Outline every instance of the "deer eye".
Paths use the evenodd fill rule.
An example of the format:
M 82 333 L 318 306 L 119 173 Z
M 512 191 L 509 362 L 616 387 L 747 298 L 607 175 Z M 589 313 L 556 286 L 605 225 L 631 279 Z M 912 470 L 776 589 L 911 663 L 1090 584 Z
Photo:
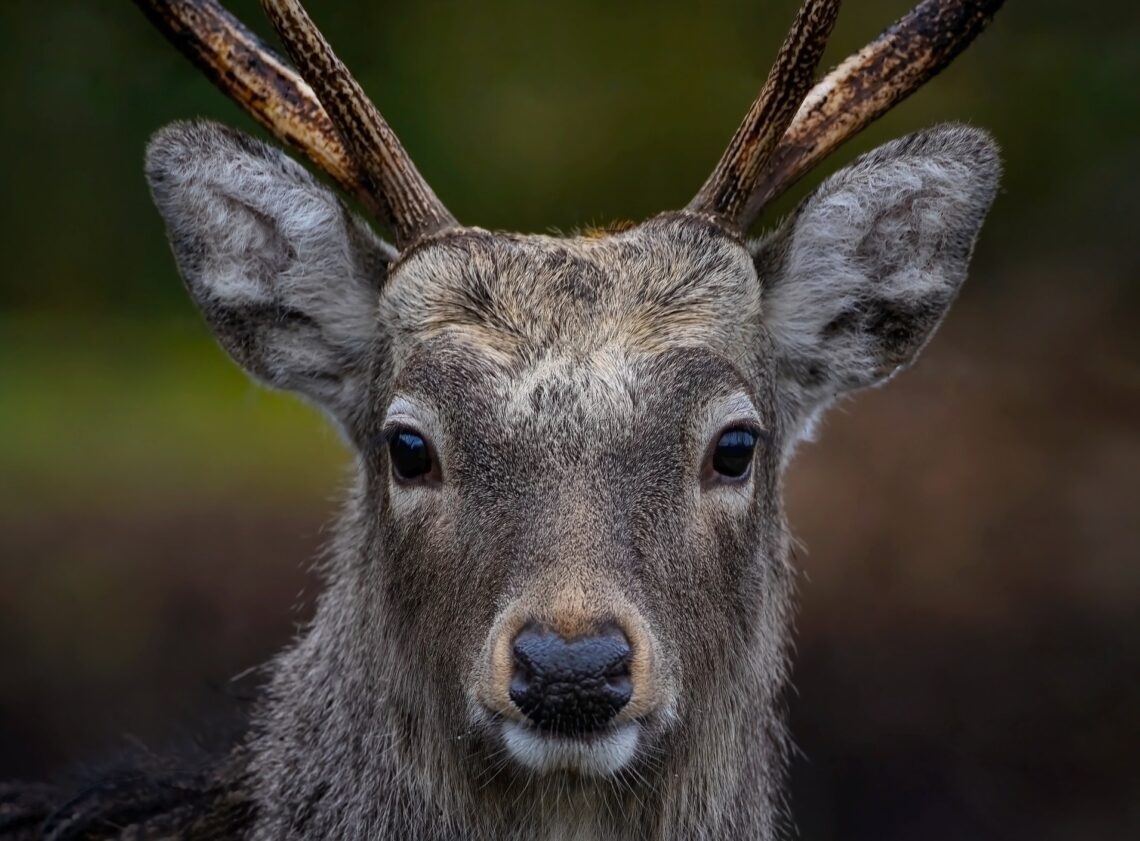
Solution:
M 748 474 L 751 467 L 757 439 L 755 432 L 744 428 L 731 428 L 721 433 L 711 453 L 709 465 L 711 471 L 706 468 L 705 474 L 713 474 L 709 478 L 719 477 L 729 479 L 744 479 Z
M 390 435 L 388 444 L 393 474 L 397 481 L 410 482 L 438 474 L 434 456 L 428 443 L 419 433 L 405 429 L 398 429 Z

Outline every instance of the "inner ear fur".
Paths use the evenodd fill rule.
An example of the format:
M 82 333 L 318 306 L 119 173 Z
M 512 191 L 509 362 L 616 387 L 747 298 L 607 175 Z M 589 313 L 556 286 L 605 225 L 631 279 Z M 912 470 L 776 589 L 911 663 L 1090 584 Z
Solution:
M 209 122 L 178 122 L 157 132 L 147 148 L 146 172 L 155 203 L 165 221 L 176 263 L 186 286 L 222 346 L 248 372 L 269 385 L 297 392 L 323 407 L 341 423 L 351 427 L 366 403 L 364 392 L 376 331 L 379 290 L 396 255 L 364 222 L 349 212 L 335 194 L 282 152 L 234 130 Z
M 980 227 L 997 191 L 1001 168 L 997 146 L 985 132 L 964 126 L 948 125 L 917 133 L 879 147 L 827 179 L 774 233 L 752 244 L 753 257 L 762 286 L 763 322 L 776 348 L 780 381 L 802 422 L 841 393 L 879 383 L 912 361 L 934 332 L 962 284 Z

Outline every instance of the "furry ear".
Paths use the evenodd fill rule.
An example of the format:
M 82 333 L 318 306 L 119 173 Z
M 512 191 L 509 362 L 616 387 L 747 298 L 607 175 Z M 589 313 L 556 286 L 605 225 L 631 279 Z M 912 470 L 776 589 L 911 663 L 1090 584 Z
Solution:
M 775 233 L 753 244 L 754 261 L 762 284 L 763 320 L 777 351 L 780 382 L 801 427 L 840 393 L 880 383 L 914 359 L 942 319 L 964 279 L 975 240 L 998 186 L 1000 164 L 997 148 L 985 132 L 961 126 L 943 126 L 883 145 L 826 180 Z
M 279 150 L 218 124 L 179 122 L 158 131 L 147 148 L 146 173 L 154 200 L 164 219 L 181 277 L 222 346 L 251 374 L 270 385 L 300 393 L 323 407 L 348 428 L 355 426 L 354 417 L 364 409 L 366 380 L 376 333 L 379 290 L 396 252 L 376 237 L 364 222 L 350 214 L 333 192 Z

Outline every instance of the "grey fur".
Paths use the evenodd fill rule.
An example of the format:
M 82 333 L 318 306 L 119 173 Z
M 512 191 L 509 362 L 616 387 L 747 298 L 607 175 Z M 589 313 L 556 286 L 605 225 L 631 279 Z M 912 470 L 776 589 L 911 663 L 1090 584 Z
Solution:
M 1000 166 L 996 147 L 984 132 L 950 124 L 897 140 L 878 148 L 826 180 L 779 230 L 752 246 L 765 285 L 766 321 L 780 349 L 780 368 L 789 406 L 807 422 L 839 394 L 882 382 L 910 363 L 933 333 L 964 280 L 973 245 L 998 186 Z
M 786 739 L 778 700 L 786 678 L 793 575 L 780 491 L 787 456 L 819 411 L 841 393 L 880 382 L 914 358 L 940 321 L 960 284 L 999 176 L 996 148 L 984 133 L 964 127 L 936 128 L 884 146 L 827 180 L 776 232 L 749 247 L 705 217 L 668 213 L 624 232 L 562 239 L 453 228 L 396 256 L 303 170 L 269 147 L 209 124 L 177 124 L 155 136 L 146 169 L 184 280 L 222 344 L 254 376 L 320 403 L 340 422 L 357 449 L 358 476 L 325 567 L 327 585 L 310 626 L 271 666 L 272 679 L 250 735 L 230 758 L 256 816 L 253 839 L 770 839 L 778 835 Z M 631 754 L 615 772 L 535 770 L 524 761 L 547 762 L 542 744 L 506 751 L 504 740 L 517 716 L 502 699 L 498 643 L 521 616 L 585 626 L 617 617 L 643 656 L 628 724 L 637 737 Z M 705 484 L 700 470 L 711 440 L 743 416 L 767 431 L 745 484 Z M 392 416 L 426 434 L 438 453 L 440 485 L 402 486 L 392 480 L 381 431 Z
M 218 124 L 177 122 L 158 132 L 147 149 L 146 173 L 156 205 L 163 216 L 182 277 L 224 347 L 247 371 L 270 385 L 294 391 L 326 408 L 338 422 L 350 424 L 366 396 L 364 377 L 370 362 L 378 291 L 396 251 L 378 239 L 364 222 L 349 213 L 338 198 L 296 162 L 258 141 Z

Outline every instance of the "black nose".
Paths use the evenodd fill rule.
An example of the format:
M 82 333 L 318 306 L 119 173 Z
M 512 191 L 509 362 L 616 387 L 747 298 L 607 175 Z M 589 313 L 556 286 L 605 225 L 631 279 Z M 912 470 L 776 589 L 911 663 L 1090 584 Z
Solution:
M 537 727 L 569 735 L 587 733 L 602 728 L 629 702 L 632 692 L 629 668 L 631 652 L 628 640 L 621 630 L 612 626 L 598 634 L 568 640 L 547 628 L 530 623 L 519 633 L 513 644 L 514 668 L 509 694 L 512 701 Z

